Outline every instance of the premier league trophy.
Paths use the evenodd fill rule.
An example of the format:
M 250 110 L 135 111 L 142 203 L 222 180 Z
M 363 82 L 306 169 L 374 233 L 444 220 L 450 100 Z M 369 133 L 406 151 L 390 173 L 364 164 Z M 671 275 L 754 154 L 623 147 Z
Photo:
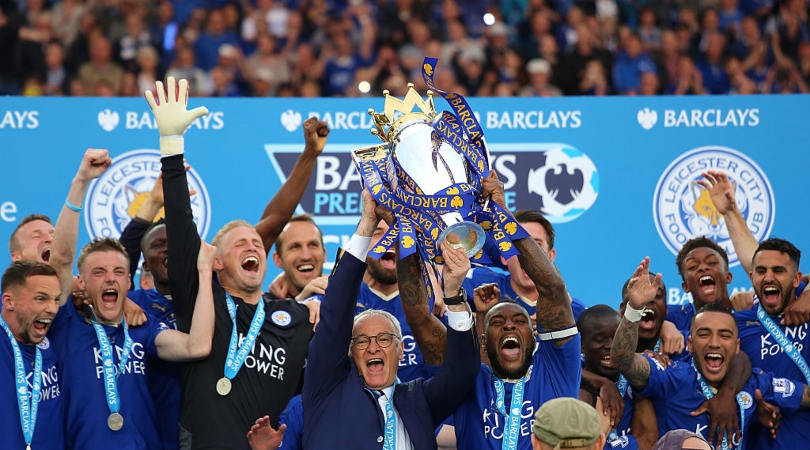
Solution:
M 510 240 L 529 236 L 500 206 L 482 196 L 482 180 L 489 175 L 489 154 L 483 136 L 483 130 L 465 99 L 457 94 L 436 89 L 433 80 L 437 59 L 426 58 L 423 65 L 423 78 L 430 89 L 425 101 L 409 82 L 405 99 L 396 98 L 384 90 L 385 102 L 382 114 L 369 109 L 375 127 L 370 131 L 382 140 L 381 144 L 352 151 L 362 182 L 378 203 L 391 211 L 396 219 L 386 234 L 369 254 L 378 258 L 399 241 L 400 258 L 419 251 L 424 261 L 442 264 L 443 259 L 437 244 L 443 242 L 455 248 L 463 248 L 472 260 L 486 259 L 482 250 L 488 234 L 500 253 L 507 258 L 517 254 Z M 440 94 L 453 110 L 437 113 L 433 100 L 433 92 Z

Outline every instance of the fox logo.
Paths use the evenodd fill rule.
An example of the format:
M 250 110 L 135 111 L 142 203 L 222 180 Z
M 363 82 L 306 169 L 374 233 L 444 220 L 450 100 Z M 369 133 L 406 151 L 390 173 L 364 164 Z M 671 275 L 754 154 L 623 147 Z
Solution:
M 709 191 L 703 188 L 693 181 L 690 185 L 694 201 L 694 205 L 693 209 L 696 214 L 703 217 L 709 221 L 713 227 L 718 226 L 722 214 L 718 212 L 711 198 Z M 732 183 L 732 191 L 736 191 L 736 181 Z
M 127 185 L 123 188 L 128 202 L 127 213 L 133 219 L 149 197 L 150 193 L 149 191 L 143 192 L 139 192 Z M 164 208 L 161 208 L 154 219 L 156 221 L 164 217 Z

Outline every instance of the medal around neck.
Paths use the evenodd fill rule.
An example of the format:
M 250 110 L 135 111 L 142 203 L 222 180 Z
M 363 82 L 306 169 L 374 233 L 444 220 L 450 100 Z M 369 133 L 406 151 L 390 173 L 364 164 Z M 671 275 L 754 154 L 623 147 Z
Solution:
M 113 431 L 118 431 L 122 428 L 124 423 L 124 419 L 122 415 L 116 412 L 115 413 L 111 413 L 108 417 L 107 423 L 109 428 Z
M 490 174 L 489 153 L 483 137 L 483 130 L 466 100 L 459 94 L 441 91 L 435 87 L 432 79 L 438 59 L 426 57 L 423 66 L 423 78 L 429 89 L 425 100 L 409 82 L 405 97 L 400 99 L 383 90 L 385 111 L 378 113 L 369 108 L 374 127 L 371 131 L 382 143 L 352 151 L 352 155 L 363 183 L 378 204 L 390 210 L 395 219 L 387 234 L 369 251 L 372 257 L 378 258 L 389 251 L 398 242 L 401 259 L 418 252 L 424 261 L 439 264 L 445 262 L 437 243 L 444 242 L 456 248 L 463 248 L 471 259 L 488 262 L 482 251 L 487 235 L 491 237 L 496 247 L 506 258 L 517 255 L 511 240 L 529 237 L 509 213 L 483 196 L 483 180 Z M 446 100 L 452 111 L 437 112 L 433 100 L 434 91 Z
M 231 392 L 232 386 L 231 380 L 225 377 L 221 377 L 216 384 L 216 389 L 218 394 L 222 396 L 226 396 Z

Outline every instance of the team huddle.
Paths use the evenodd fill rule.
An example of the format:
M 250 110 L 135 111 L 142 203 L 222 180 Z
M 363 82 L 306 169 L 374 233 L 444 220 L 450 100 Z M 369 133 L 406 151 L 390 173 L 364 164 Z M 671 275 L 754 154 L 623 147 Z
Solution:
M 512 241 L 519 255 L 487 267 L 472 263 L 464 250 L 439 243 L 443 259 L 439 277 L 424 285 L 420 252 L 401 258 L 394 249 L 377 259 L 368 254 L 397 220 L 364 190 L 362 214 L 353 237 L 343 245 L 330 276 L 321 275 L 326 257 L 321 229 L 309 215 L 293 215 L 329 134 L 327 124 L 312 117 L 304 123 L 305 146 L 290 176 L 267 205 L 257 225 L 238 219 L 224 225 L 208 244 L 199 238 L 192 213 L 186 163 L 183 135 L 192 121 L 208 112 L 204 107 L 187 110 L 187 81 L 170 78 L 145 95 L 160 130 L 161 176 L 119 239 L 98 238 L 77 250 L 80 217 L 87 186 L 112 164 L 107 150 L 86 150 L 55 226 L 47 216 L 33 214 L 22 220 L 10 237 L 11 265 L 3 272 L 0 353 L 0 436 L 8 449 L 452 449 L 652 448 L 670 430 L 686 429 L 726 449 L 810 449 L 810 369 L 807 364 L 810 294 L 799 270 L 800 251 L 788 241 L 773 238 L 757 243 L 736 205 L 732 184 L 723 172 L 707 171 L 700 182 L 727 225 L 737 255 L 751 279 L 753 291 L 730 297 L 727 252 L 703 236 L 686 242 L 674 261 L 693 303 L 668 309 L 661 275 L 650 272 L 650 258 L 643 258 L 612 301 L 589 307 L 571 295 L 555 266 L 554 228 L 538 211 L 520 210 L 510 213 L 530 237 Z M 596 408 L 607 424 L 599 437 L 585 433 L 548 442 L 542 405 L 560 397 L 575 397 Z M 508 211 L 502 183 L 493 170 L 482 183 L 482 195 Z M 267 289 L 263 285 L 269 257 L 282 272 Z M 140 269 L 139 287 L 133 276 Z

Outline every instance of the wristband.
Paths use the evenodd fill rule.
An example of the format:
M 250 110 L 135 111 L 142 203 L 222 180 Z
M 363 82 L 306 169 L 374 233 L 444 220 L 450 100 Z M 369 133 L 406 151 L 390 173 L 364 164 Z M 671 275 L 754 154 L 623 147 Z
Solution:
M 540 341 L 554 341 L 568 338 L 577 334 L 578 333 L 578 329 L 576 325 L 571 326 L 566 328 L 545 332 L 539 332 L 538 337 Z
M 72 204 L 68 199 L 66 199 L 64 205 L 69 209 L 75 212 L 81 212 L 82 208 L 81 206 L 77 206 Z
M 640 321 L 643 315 L 644 309 L 638 310 L 634 309 L 629 303 L 626 305 L 624 317 L 631 323 L 636 323 Z
M 160 151 L 162 156 L 169 156 L 176 155 L 184 153 L 184 139 L 182 135 L 173 135 L 169 136 L 164 136 L 160 138 Z
M 466 302 L 466 293 L 463 288 L 459 288 L 459 291 L 457 295 L 450 297 L 444 297 L 444 301 L 445 305 L 460 305 Z

